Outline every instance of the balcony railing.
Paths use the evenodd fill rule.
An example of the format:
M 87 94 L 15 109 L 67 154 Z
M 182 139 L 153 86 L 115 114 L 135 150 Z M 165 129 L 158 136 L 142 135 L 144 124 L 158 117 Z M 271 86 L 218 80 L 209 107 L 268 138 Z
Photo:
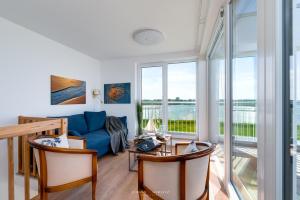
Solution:
M 233 135 L 235 140 L 238 141 L 244 141 L 255 142 L 257 141 L 256 128 L 256 108 L 255 101 L 251 100 L 240 100 L 242 101 L 237 101 L 233 103 L 232 119 L 233 131 Z M 224 135 L 224 128 L 225 114 L 224 103 L 220 101 L 218 109 L 219 113 L 219 124 L 220 122 L 219 131 L 219 135 L 222 136 Z
M 196 107 L 195 102 L 189 101 L 191 102 L 181 101 L 177 102 L 171 101 L 168 104 L 168 133 L 175 133 L 196 134 Z M 143 103 L 143 126 L 144 130 L 150 130 L 153 124 L 156 129 L 160 129 L 162 124 L 163 118 L 163 109 L 161 104 L 157 103 Z
M 239 102 L 233 104 L 233 133 L 235 140 L 240 141 L 246 141 L 255 142 L 257 141 L 256 128 L 256 109 L 255 102 L 243 101 L 243 103 Z M 196 134 L 196 106 L 194 102 L 168 102 L 168 132 L 173 133 L 181 133 Z M 143 103 L 143 128 L 145 129 L 149 128 L 149 121 L 152 120 L 152 124 L 158 129 L 162 126 L 163 112 L 162 104 L 157 102 L 148 103 Z M 219 135 L 222 136 L 224 135 L 224 123 L 225 117 L 224 102 L 220 102 L 218 107 L 219 117 Z

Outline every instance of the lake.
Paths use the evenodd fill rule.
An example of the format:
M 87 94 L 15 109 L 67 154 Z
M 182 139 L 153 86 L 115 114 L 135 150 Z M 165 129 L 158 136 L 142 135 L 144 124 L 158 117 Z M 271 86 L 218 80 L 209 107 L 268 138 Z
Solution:
M 195 120 L 196 118 L 196 106 L 194 103 L 180 102 L 172 102 L 172 103 L 168 105 L 168 119 L 171 120 Z M 235 105 L 234 107 L 233 116 L 233 121 L 236 123 L 249 123 L 254 124 L 256 121 L 256 109 L 255 107 L 251 105 L 247 106 L 239 106 Z M 162 118 L 162 106 L 160 105 L 143 105 L 143 113 L 144 119 L 155 118 Z M 224 104 L 221 103 L 218 108 L 217 112 L 219 112 L 219 119 L 220 121 L 224 121 L 225 112 L 224 109 Z

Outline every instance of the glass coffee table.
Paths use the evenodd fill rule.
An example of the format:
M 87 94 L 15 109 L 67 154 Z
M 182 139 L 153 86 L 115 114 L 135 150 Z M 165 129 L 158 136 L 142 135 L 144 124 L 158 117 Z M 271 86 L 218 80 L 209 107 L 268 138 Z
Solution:
M 144 152 L 137 149 L 135 145 L 131 145 L 131 146 L 128 151 L 129 159 L 129 171 L 133 172 L 137 172 L 136 166 L 137 160 L 137 156 L 140 155 L 151 155 L 155 156 L 164 154 L 163 153 L 163 150 L 162 145 L 160 145 L 151 151 L 147 152 Z M 132 158 L 133 156 L 133 160 Z
M 144 155 L 163 156 L 167 156 L 168 154 L 172 154 L 172 136 L 170 135 L 166 135 L 164 139 L 158 140 L 160 144 L 154 149 L 152 151 L 146 152 L 145 152 L 138 150 L 134 144 L 130 145 L 130 147 L 128 151 L 129 158 L 129 171 L 133 172 L 137 172 L 136 166 L 137 160 L 137 156 L 140 155 L 144 154 Z M 167 145 L 168 147 L 168 143 L 170 143 L 170 150 L 168 150 Z

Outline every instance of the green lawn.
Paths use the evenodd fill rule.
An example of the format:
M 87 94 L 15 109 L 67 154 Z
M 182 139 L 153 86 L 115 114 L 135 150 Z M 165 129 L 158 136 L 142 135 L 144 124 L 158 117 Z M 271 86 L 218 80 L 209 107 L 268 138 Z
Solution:
M 234 123 L 233 127 L 234 135 L 237 136 L 256 137 L 256 126 L 255 124 L 247 123 Z M 222 122 L 220 122 L 220 134 L 223 135 L 224 135 L 224 123 Z
M 195 133 L 196 131 L 196 124 L 195 120 L 169 120 L 168 123 L 168 131 L 173 132 L 178 132 Z M 156 127 L 158 127 L 162 124 L 162 120 L 160 119 L 153 120 L 155 121 Z M 145 128 L 149 120 L 145 119 L 143 121 L 143 128 Z
M 168 127 L 169 131 L 174 132 L 182 132 L 195 133 L 196 131 L 196 121 L 194 120 L 171 120 L 173 121 L 168 121 Z

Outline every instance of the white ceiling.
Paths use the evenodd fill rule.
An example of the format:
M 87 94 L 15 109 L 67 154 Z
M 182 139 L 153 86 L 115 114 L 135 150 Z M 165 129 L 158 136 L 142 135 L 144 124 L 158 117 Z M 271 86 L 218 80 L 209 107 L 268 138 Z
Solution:
M 198 49 L 199 43 L 199 22 L 204 23 L 200 13 L 201 7 L 201 0 L 27 0 L 23 1 L 17 0 L 0 0 L 0 16 L 48 37 L 61 43 L 84 53 L 98 59 L 107 59 L 138 56 L 176 52 L 191 51 Z M 150 28 L 157 29 L 165 34 L 166 39 L 163 43 L 152 46 L 143 46 L 134 42 L 132 38 L 132 33 L 136 30 L 141 28 Z

